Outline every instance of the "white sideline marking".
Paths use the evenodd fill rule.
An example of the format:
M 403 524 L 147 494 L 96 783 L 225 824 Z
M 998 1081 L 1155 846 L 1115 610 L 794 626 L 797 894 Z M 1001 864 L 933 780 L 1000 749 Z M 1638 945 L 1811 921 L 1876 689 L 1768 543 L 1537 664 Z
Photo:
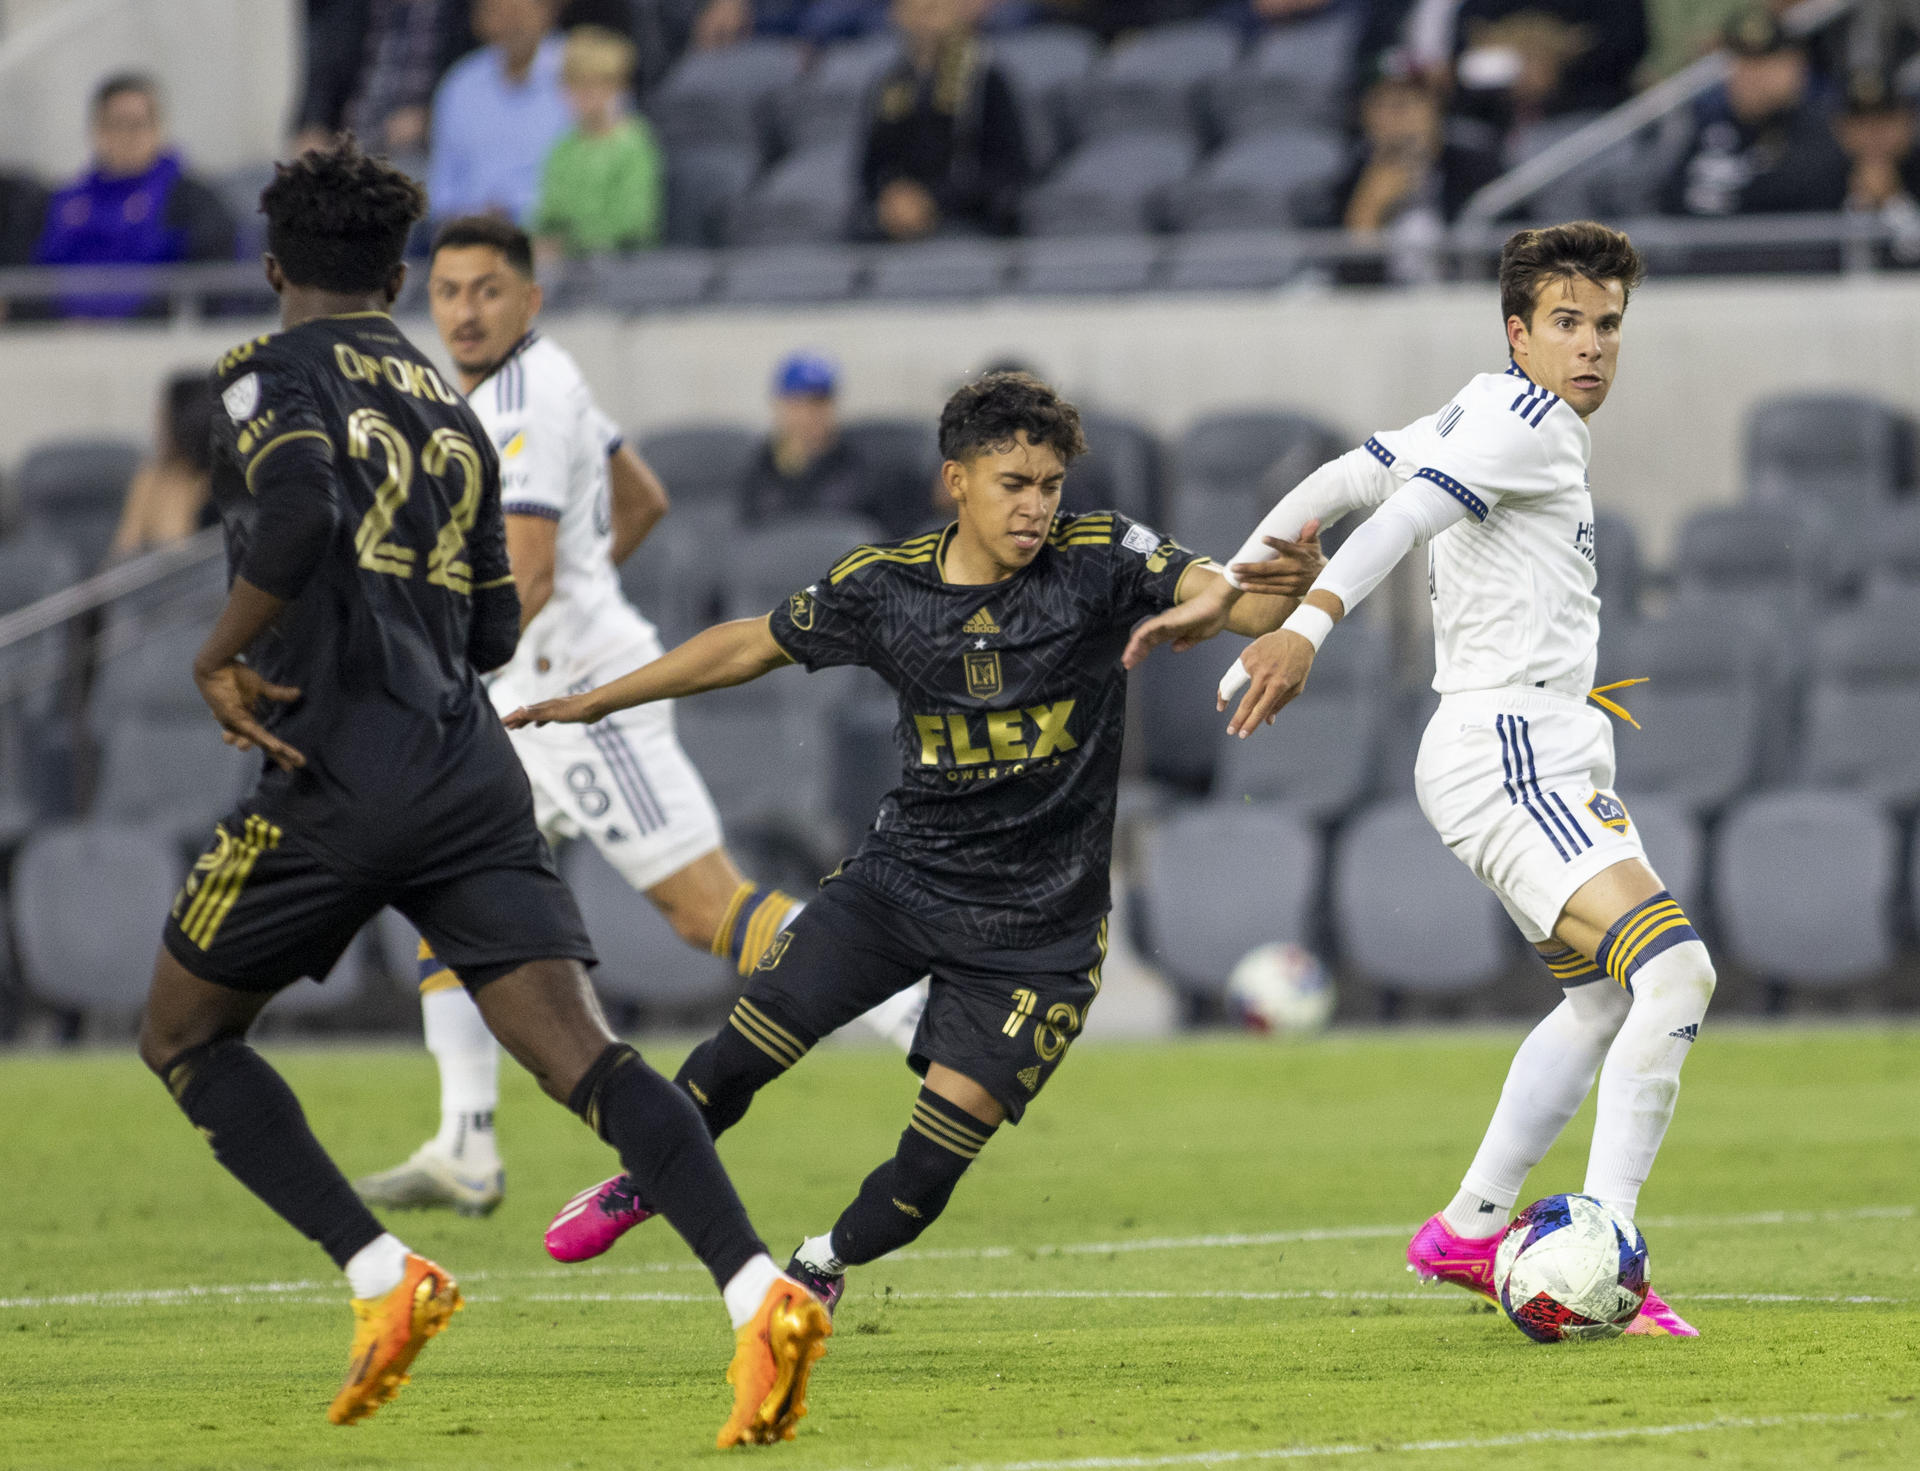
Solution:
M 1021 1289 L 969 1291 L 891 1291 L 884 1294 L 886 1301 L 952 1302 L 957 1301 L 1074 1300 L 1104 1301 L 1151 1300 L 1185 1301 L 1202 1300 L 1261 1302 L 1324 1301 L 1372 1301 L 1413 1302 L 1456 1311 L 1472 1299 L 1437 1287 L 1413 1292 L 1319 1289 L 1279 1290 Z M 1796 1303 L 1902 1305 L 1914 1302 L 1914 1298 L 1861 1295 L 1801 1295 L 1766 1293 L 1667 1293 L 1674 1302 L 1736 1302 L 1752 1304 L 1792 1304 Z M 551 1303 L 614 1302 L 711 1303 L 713 1294 L 610 1292 L 467 1295 L 469 1301 L 517 1301 Z
M 1023 1257 L 1100 1256 L 1148 1251 L 1204 1250 L 1333 1241 L 1409 1237 L 1417 1226 L 1379 1225 L 1303 1229 L 1277 1232 L 1141 1238 L 1129 1241 L 905 1250 L 892 1254 L 890 1261 L 996 1260 Z M 187 1285 L 178 1287 L 0 1298 L 0 1309 L 64 1306 L 139 1306 L 259 1296 L 285 1298 L 332 1290 L 333 1284 L 316 1280 L 246 1284 Z M 1649 1217 L 1640 1224 L 1653 1230 L 1689 1230 L 1913 1219 L 1920 1207 L 1895 1205 L 1820 1211 L 1776 1211 L 1714 1216 Z M 462 1282 L 569 1279 L 704 1270 L 698 1262 L 556 1267 L 461 1274 Z M 1693 1294 L 1689 1300 L 1760 1302 L 1908 1302 L 1912 1299 L 1840 1296 L 1759 1294 Z M 706 1301 L 710 1295 L 636 1294 L 616 1300 Z M 528 1299 L 554 1301 L 599 1301 L 591 1294 Z M 1427 1294 L 1406 1294 L 1411 1301 Z
M 1905 1420 L 1907 1411 L 1879 1413 L 1812 1413 L 1774 1416 L 1733 1417 L 1649 1426 L 1596 1429 L 1550 1429 L 1484 1437 L 1439 1439 L 1393 1443 L 1343 1443 L 1171 1454 L 949 1464 L 953 1471 L 1118 1471 L 1122 1469 L 1292 1460 L 1325 1457 L 1491 1449 L 1544 1444 L 1572 1444 L 1813 1425 L 1828 1426 Z

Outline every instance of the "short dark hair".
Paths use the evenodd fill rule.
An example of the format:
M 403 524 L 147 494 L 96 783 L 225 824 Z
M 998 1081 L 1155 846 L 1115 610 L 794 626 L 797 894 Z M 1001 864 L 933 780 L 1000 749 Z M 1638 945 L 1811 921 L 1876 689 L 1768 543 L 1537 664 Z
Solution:
M 210 378 L 204 373 L 181 373 L 170 377 L 163 387 L 164 421 L 169 442 L 164 451 L 203 473 L 212 471 L 212 433 L 215 398 Z
M 957 390 L 945 404 L 939 423 L 939 449 L 944 460 L 964 461 L 984 452 L 1006 449 L 1016 443 L 1023 431 L 1038 443 L 1053 447 L 1065 465 L 1088 451 L 1077 408 L 1032 374 L 1018 371 L 990 371 Z
M 493 215 L 466 215 L 449 220 L 436 231 L 430 250 L 430 261 L 443 249 L 484 246 L 498 250 L 516 272 L 530 280 L 534 274 L 534 259 L 532 242 L 527 232 L 511 221 Z
M 125 93 L 136 93 L 146 96 L 152 103 L 157 113 L 159 108 L 160 90 L 158 82 L 150 74 L 129 71 L 109 75 L 95 89 L 92 101 L 92 112 L 97 115 L 114 98 Z
M 1618 281 L 1623 289 L 1623 304 L 1645 277 L 1644 260 L 1626 234 L 1593 221 L 1576 221 L 1549 227 L 1519 231 L 1508 239 L 1501 254 L 1499 277 L 1503 320 L 1517 316 L 1530 327 L 1542 286 L 1549 281 L 1568 280 L 1577 276 L 1599 283 Z
M 401 262 L 411 227 L 426 214 L 426 196 L 420 185 L 387 161 L 365 155 L 350 134 L 326 149 L 312 150 L 276 166 L 274 180 L 261 192 L 260 209 L 267 218 L 267 245 L 289 283 L 345 293 L 379 291 L 388 285 Z

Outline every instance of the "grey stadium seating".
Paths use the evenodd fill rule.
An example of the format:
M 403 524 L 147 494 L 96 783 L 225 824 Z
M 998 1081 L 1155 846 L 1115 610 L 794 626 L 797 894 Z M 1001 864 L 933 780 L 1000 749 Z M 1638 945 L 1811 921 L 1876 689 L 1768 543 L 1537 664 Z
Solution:
M 1715 843 L 1714 890 L 1722 943 L 1742 965 L 1778 983 L 1807 987 L 1841 986 L 1869 979 L 1890 965 L 1895 954 L 1891 912 L 1898 866 L 1898 831 L 1870 799 L 1853 793 L 1781 792 L 1756 795 L 1729 814 Z
M 854 419 L 843 426 L 842 437 L 863 460 L 874 498 L 867 509 L 879 523 L 878 539 L 907 537 L 926 524 L 933 514 L 931 495 L 941 464 L 935 423 L 923 418 L 874 418 Z
M 1815 505 L 1849 521 L 1890 500 L 1911 475 L 1912 424 L 1890 406 L 1853 394 L 1796 394 L 1765 399 L 1753 405 L 1747 417 L 1745 444 L 1747 497 L 1752 500 L 1801 508 Z
M 43 444 L 26 454 L 13 481 L 22 524 L 59 540 L 72 549 L 83 571 L 97 567 L 105 555 L 122 508 L 127 487 L 143 456 L 138 444 L 111 438 L 72 438 Z
M 1309 822 L 1284 804 L 1256 803 L 1223 808 L 1187 808 L 1153 825 L 1146 834 L 1138 901 L 1147 923 L 1150 957 L 1178 987 L 1191 993 L 1219 995 L 1238 959 L 1266 942 L 1311 942 L 1314 902 L 1322 868 L 1320 840 Z
M 596 257 L 570 262 L 551 299 L 558 311 L 593 308 L 629 314 L 688 307 L 707 299 L 716 275 L 716 258 L 705 250 L 664 248 L 627 256 Z
M 727 616 L 734 618 L 758 617 L 786 603 L 793 593 L 819 578 L 855 548 L 884 539 L 881 527 L 864 517 L 808 514 L 768 522 L 737 534 L 728 555 L 729 571 L 725 593 Z
M 1495 898 L 1442 843 L 1413 801 L 1402 799 L 1375 806 L 1354 819 L 1343 832 L 1336 848 L 1332 881 L 1333 909 L 1347 965 L 1391 992 L 1457 993 L 1477 987 L 1501 973 L 1509 963 L 1511 926 Z
M 1331 129 L 1290 127 L 1244 134 L 1220 149 L 1171 192 L 1167 209 L 1171 222 L 1182 231 L 1274 229 L 1278 230 L 1332 224 L 1335 186 L 1347 166 L 1348 148 L 1343 138 Z
M 1874 521 L 1865 560 L 1866 586 L 1871 597 L 1908 597 L 1920 595 L 1920 504 L 1910 503 L 1881 513 Z
M 828 142 L 791 154 L 769 171 L 730 211 L 726 237 L 733 243 L 747 245 L 782 245 L 835 242 L 845 239 L 853 225 L 857 198 L 856 160 L 845 142 Z
M 1307 415 L 1281 410 L 1253 409 L 1207 415 L 1193 421 L 1176 446 L 1174 456 L 1178 480 L 1183 493 L 1189 488 L 1256 494 L 1265 511 L 1277 497 L 1325 461 L 1351 447 L 1335 429 Z
M 197 850 L 209 840 L 214 822 L 226 815 L 259 775 L 262 760 L 257 753 L 242 753 L 226 745 L 211 717 L 205 713 L 187 718 L 158 718 L 129 714 L 117 719 L 107 732 L 92 812 L 94 816 L 160 828 Z
M 737 504 L 740 488 L 759 448 L 760 438 L 754 432 L 732 425 L 686 425 L 644 435 L 638 440 L 638 452 L 659 475 L 675 504 L 721 501 L 731 506 Z
M 768 38 L 752 38 L 722 49 L 689 51 L 648 98 L 647 108 L 658 134 L 668 149 L 687 144 L 764 147 L 771 129 L 771 101 L 776 94 L 799 79 L 806 55 L 796 42 Z
M 775 97 L 773 105 L 777 131 L 784 147 L 791 150 L 829 142 L 853 140 L 863 126 L 866 103 L 876 82 L 900 53 L 899 41 L 894 34 L 884 33 L 840 43 L 826 48 L 807 72 Z
M 867 293 L 874 298 L 920 300 L 982 297 L 1005 291 L 1012 262 L 1011 246 L 995 240 L 953 239 L 890 246 L 874 253 L 869 266 Z
M 636 893 L 590 842 L 577 841 L 568 845 L 559 859 L 562 874 L 574 892 L 601 964 L 592 972 L 596 987 L 610 999 L 653 1010 L 684 1011 L 712 1005 L 735 993 L 740 983 L 730 964 L 686 945 L 644 895 Z
M 682 746 L 698 764 L 727 831 L 769 838 L 804 848 L 825 872 L 844 852 L 844 835 L 838 832 L 831 803 L 829 741 L 831 696 L 851 688 L 850 671 L 838 670 L 812 675 L 795 668 L 779 670 L 750 685 L 708 693 L 676 704 L 675 719 Z
M 670 648 L 724 616 L 724 589 L 728 578 L 730 551 L 737 528 L 733 502 L 708 500 L 677 506 L 620 568 L 620 580 L 627 597 L 657 625 L 664 644 Z
M 728 254 L 720 273 L 715 299 L 723 304 L 793 304 L 840 301 L 852 294 L 863 260 L 850 246 L 787 244 L 740 250 Z
M 1816 608 L 1830 596 L 1833 575 L 1832 538 L 1797 512 L 1786 507 L 1749 505 L 1712 508 L 1690 515 L 1680 528 L 1673 557 L 1673 574 L 1677 596 L 1736 602 L 1750 614 L 1777 620 Z
M 205 638 L 206 628 L 195 625 L 178 625 L 145 633 L 138 641 L 101 662 L 88 713 L 96 734 L 103 736 L 119 718 L 202 720 L 211 719 L 191 677 L 192 662 Z
M 65 588 L 80 578 L 80 563 L 72 548 L 43 531 L 33 530 L 0 542 L 0 614 L 11 613 Z M 65 666 L 65 629 L 55 628 L 0 650 L 0 689 L 17 692 L 23 712 L 38 716 L 48 713 L 56 697 Z
M 884 692 L 864 695 L 839 703 L 831 713 L 831 746 L 830 801 L 832 813 L 849 848 L 872 826 L 883 797 L 900 781 L 901 753 L 894 737 L 899 715 L 897 701 Z
M 1239 64 L 1211 80 L 1206 87 L 1207 110 L 1216 129 L 1228 138 L 1277 126 L 1301 124 L 1339 129 L 1346 123 L 1346 104 L 1357 37 L 1351 14 L 1336 10 L 1322 18 L 1286 22 L 1270 27 Z
M 1069 93 L 1070 121 L 1080 137 L 1093 137 L 1147 127 L 1182 127 L 1196 132 L 1200 121 L 1200 90 L 1205 83 L 1227 71 L 1239 56 L 1240 36 L 1232 29 L 1214 21 L 1196 20 L 1160 25 L 1116 44 Z
M 1229 634 L 1180 654 L 1168 648 L 1156 649 L 1130 678 L 1138 700 L 1147 776 L 1191 796 L 1204 795 L 1212 783 L 1219 739 L 1226 718 L 1214 710 L 1214 695 L 1220 676 L 1246 642 Z
M 1060 509 L 1063 514 L 1078 514 L 1097 509 L 1115 510 L 1158 529 L 1162 526 L 1160 451 L 1154 436 L 1134 420 L 1092 409 L 1082 409 L 1081 420 L 1089 452 L 1073 463 L 1065 481 Z
M 1164 220 L 1164 203 L 1169 192 L 1190 173 L 1198 157 L 1198 147 L 1188 136 L 1161 128 L 1099 136 L 1086 143 L 1062 163 L 1049 179 L 1027 192 L 1020 209 L 1025 233 L 1035 237 L 1120 235 L 1157 228 Z
M 1904 809 L 1920 803 L 1920 599 L 1874 601 L 1828 620 L 1817 632 L 1802 748 L 1804 777 L 1811 785 L 1852 787 L 1889 806 Z
M 162 923 L 187 868 L 171 838 L 153 829 L 109 823 L 70 823 L 45 826 L 31 835 L 14 860 L 10 897 L 13 929 L 23 978 L 29 991 L 46 1004 L 123 1021 L 138 1013 L 146 997 Z
M 1706 848 L 1703 830 L 1682 806 L 1655 795 L 1637 796 L 1629 792 L 1621 795 L 1652 867 L 1669 892 L 1699 926 L 1705 918 Z
M 1017 258 L 1015 289 L 1026 295 L 1077 295 L 1121 293 L 1142 290 L 1151 282 L 1162 250 L 1156 239 L 1144 234 L 1032 240 L 1024 243 Z
M 1269 230 L 1208 230 L 1176 238 L 1168 257 L 1165 284 L 1169 289 L 1188 291 L 1268 290 L 1282 286 L 1297 274 L 1302 263 L 1296 248 Z
M 688 144 L 674 149 L 667 158 L 666 209 L 666 243 L 671 246 L 698 247 L 719 244 L 724 239 L 727 226 L 762 170 L 758 148 L 742 143 Z
M 1088 31 L 1065 25 L 1041 25 L 994 36 L 990 44 L 992 59 L 1004 72 L 1021 101 L 1030 160 L 1035 167 L 1044 168 L 1055 158 L 1065 137 L 1065 94 L 1094 67 L 1098 46 Z

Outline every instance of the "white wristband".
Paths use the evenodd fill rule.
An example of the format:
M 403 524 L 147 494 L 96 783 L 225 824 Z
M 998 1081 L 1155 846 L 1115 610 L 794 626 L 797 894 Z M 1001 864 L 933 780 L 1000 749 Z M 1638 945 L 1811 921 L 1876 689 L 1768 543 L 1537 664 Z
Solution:
M 1282 625 L 1282 630 L 1292 632 L 1306 638 L 1317 653 L 1328 634 L 1334 628 L 1334 620 L 1327 612 L 1315 605 L 1303 601 Z

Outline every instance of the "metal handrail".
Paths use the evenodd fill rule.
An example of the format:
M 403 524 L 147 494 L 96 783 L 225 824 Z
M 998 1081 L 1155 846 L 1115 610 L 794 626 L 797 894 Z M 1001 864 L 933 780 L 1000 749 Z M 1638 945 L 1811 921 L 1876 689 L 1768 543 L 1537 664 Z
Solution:
M 180 541 L 134 556 L 75 584 L 0 617 L 0 650 L 6 649 L 185 571 L 208 563 L 225 551 L 222 528 L 212 525 Z

